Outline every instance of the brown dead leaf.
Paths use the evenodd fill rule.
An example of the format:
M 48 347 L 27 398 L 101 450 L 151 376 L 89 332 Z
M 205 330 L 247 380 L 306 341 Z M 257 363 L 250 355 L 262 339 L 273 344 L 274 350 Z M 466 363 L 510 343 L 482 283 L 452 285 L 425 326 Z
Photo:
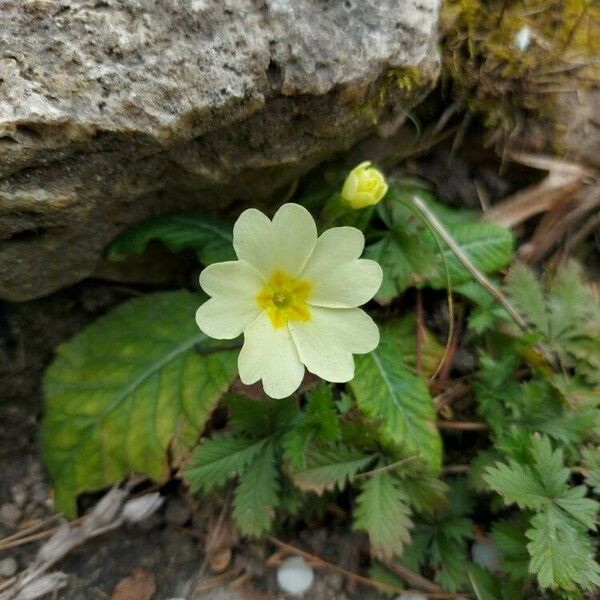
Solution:
M 482 220 L 499 224 L 511 229 L 534 215 L 548 211 L 557 205 L 571 200 L 583 186 L 585 181 L 593 175 L 589 170 L 577 163 L 570 162 L 556 157 L 518 153 L 513 153 L 509 157 L 516 162 L 534 168 L 548 171 L 548 175 L 540 182 L 517 192 L 500 202 L 484 213 Z
M 121 580 L 114 589 L 112 594 L 109 600 L 150 600 L 156 591 L 155 577 L 153 573 L 144 569 L 136 569 L 127 577 Z

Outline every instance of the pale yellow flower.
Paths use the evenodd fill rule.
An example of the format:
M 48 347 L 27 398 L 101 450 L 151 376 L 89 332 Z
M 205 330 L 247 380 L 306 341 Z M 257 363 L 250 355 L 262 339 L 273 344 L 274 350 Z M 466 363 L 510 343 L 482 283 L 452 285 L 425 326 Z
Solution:
M 385 195 L 388 189 L 388 185 L 383 174 L 376 168 L 372 166 L 370 161 L 365 161 L 357 166 L 350 172 L 345 181 L 341 193 L 341 198 L 354 209 L 360 209 L 377 204 Z
M 354 377 L 354 355 L 372 351 L 379 344 L 379 331 L 371 318 L 358 307 L 372 298 L 381 286 L 382 270 L 375 261 L 359 258 L 364 248 L 364 236 L 360 230 L 350 227 L 331 228 L 318 237 L 315 223 L 308 210 L 296 204 L 289 203 L 282 206 L 271 220 L 255 208 L 244 211 L 235 224 L 233 244 L 239 260 L 212 264 L 201 272 L 200 285 L 211 298 L 198 309 L 196 319 L 200 329 L 212 338 L 232 339 L 244 333 L 244 343 L 238 358 L 239 375 L 243 383 L 252 384 L 261 380 L 266 393 L 274 399 L 290 396 L 299 386 L 306 370 L 330 382 L 347 382 Z

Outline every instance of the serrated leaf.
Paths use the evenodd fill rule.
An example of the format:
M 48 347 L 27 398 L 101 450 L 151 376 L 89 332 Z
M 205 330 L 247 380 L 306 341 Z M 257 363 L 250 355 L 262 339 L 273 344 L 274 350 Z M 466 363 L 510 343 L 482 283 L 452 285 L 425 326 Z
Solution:
M 538 480 L 533 470 L 528 466 L 522 465 L 510 458 L 508 464 L 497 462 L 494 466 L 487 469 L 484 479 L 491 489 L 502 495 L 507 504 L 515 503 L 522 508 L 541 510 L 546 500 L 545 490 Z
M 506 575 L 511 579 L 517 581 L 526 579 L 528 574 L 530 558 L 526 547 L 528 542 L 525 532 L 527 528 L 527 524 L 524 518 L 519 518 L 513 522 L 503 521 L 492 524 L 491 538 L 502 556 L 502 564 Z
M 511 269 L 506 279 L 507 291 L 516 308 L 541 332 L 546 336 L 549 331 L 549 324 L 544 295 L 540 284 L 529 268 L 521 264 L 516 264 Z
M 307 454 L 312 444 L 329 445 L 341 439 L 341 429 L 339 417 L 335 407 L 331 387 L 323 382 L 308 392 L 306 405 L 303 411 L 297 413 L 294 418 L 290 420 L 290 428 L 283 437 L 282 442 L 284 450 L 284 457 L 291 469 L 297 471 L 301 471 L 307 467 Z
M 231 477 L 241 474 L 244 470 L 256 457 L 261 451 L 268 440 L 264 439 L 258 441 L 243 436 L 228 434 L 223 434 L 207 440 L 195 449 L 190 465 L 184 470 L 184 476 L 192 492 L 202 489 L 206 492 L 211 491 L 214 487 L 222 485 Z
M 389 233 L 383 236 L 382 239 L 367 247 L 365 251 L 365 257 L 375 261 L 382 267 L 383 275 L 383 281 L 376 295 L 377 300 L 382 303 L 387 303 L 404 291 L 411 283 L 414 272 L 401 247 L 398 243 L 393 234 Z
M 228 395 L 225 401 L 230 411 L 229 423 L 238 430 L 255 439 L 286 431 L 297 413 L 293 398 L 261 400 L 255 400 L 247 397 L 236 395 Z
M 498 271 L 509 263 L 512 257 L 513 249 L 513 237 L 510 231 L 494 224 L 488 223 L 463 223 L 448 226 L 448 231 L 461 248 L 469 257 L 471 261 L 477 269 L 485 273 L 492 273 Z M 429 285 L 435 289 L 445 288 L 447 284 L 446 265 L 451 285 L 457 285 L 469 281 L 472 277 L 466 269 L 450 249 L 442 243 L 444 262 L 440 253 L 437 251 L 426 275 Z
M 108 257 L 112 260 L 120 260 L 127 256 L 141 254 L 150 241 L 157 240 L 163 243 L 169 250 L 176 252 L 186 249 L 192 249 L 196 251 L 202 263 L 208 265 L 217 262 L 236 259 L 232 243 L 233 238 L 231 226 L 205 216 L 190 214 L 171 214 L 152 218 L 129 228 L 119 235 L 111 244 L 108 250 Z
M 581 449 L 581 453 L 585 474 L 586 484 L 591 487 L 596 494 L 600 494 L 600 448 L 591 446 L 586 446 Z
M 465 541 L 462 539 L 453 539 L 445 535 L 438 535 L 433 538 L 430 549 L 431 557 L 431 562 L 436 570 L 435 581 L 446 589 L 454 591 L 462 587 L 467 579 L 467 571 L 470 564 Z
M 208 341 L 195 324 L 194 315 L 200 300 L 198 296 L 185 291 L 150 294 L 125 303 L 59 347 L 56 358 L 45 375 L 46 412 L 42 426 L 42 455 L 55 487 L 55 507 L 70 517 L 76 514 L 75 499 L 80 492 L 99 489 L 118 482 L 131 472 L 143 473 L 162 483 L 169 477 L 168 449 L 178 457 L 193 446 L 215 404 L 236 374 L 235 352 L 223 352 L 201 355 L 194 351 L 195 346 Z
M 402 590 L 406 588 L 404 581 L 395 575 L 379 562 L 375 561 L 369 566 L 368 572 L 369 578 L 392 588 L 396 588 L 396 591 Z M 395 596 L 396 592 L 384 590 L 380 590 L 380 593 L 390 596 Z
M 600 586 L 600 565 L 594 561 L 594 547 L 586 533 L 575 526 L 554 506 L 548 506 L 532 518 L 531 527 L 525 534 L 531 540 L 527 547 L 531 557 L 530 568 L 532 573 L 537 575 L 540 588 L 560 588 L 568 591 L 576 589 L 576 584 L 589 591 Z
M 306 454 L 305 466 L 302 470 L 290 471 L 290 476 L 297 487 L 304 491 L 311 491 L 321 495 L 327 490 L 332 490 L 336 487 L 342 491 L 348 482 L 353 480 L 357 472 L 371 463 L 376 456 L 363 454 L 360 450 L 346 446 L 342 444 L 338 444 L 327 447 L 311 447 Z
M 384 328 L 379 347 L 368 355 L 356 357 L 355 378 L 348 384 L 355 397 L 359 409 L 370 419 L 379 424 L 379 430 L 384 443 L 398 448 L 404 456 L 411 455 L 420 455 L 434 471 L 441 467 L 441 439 L 435 424 L 436 414 L 434 403 L 423 381 L 402 365 L 403 357 L 394 340 L 393 331 Z
M 275 509 L 279 502 L 279 496 L 280 484 L 278 480 L 278 472 L 275 462 L 274 444 L 271 442 L 264 446 L 256 459 L 240 477 L 238 486 L 236 488 L 233 503 L 233 516 L 238 527 L 243 535 L 257 537 L 269 531 L 275 514 Z
M 468 578 L 477 600 L 522 600 L 524 597 L 524 593 L 520 586 L 512 582 L 508 582 L 502 577 L 498 577 L 492 574 L 486 569 L 476 564 L 471 564 L 468 569 Z
M 380 473 L 367 478 L 365 482 L 361 484 L 361 491 L 356 500 L 353 529 L 362 529 L 367 531 L 371 545 L 372 553 L 377 556 L 389 558 L 395 555 L 401 555 L 404 547 L 410 540 L 410 529 L 414 526 L 410 517 L 411 512 L 405 495 L 398 480 L 388 473 Z

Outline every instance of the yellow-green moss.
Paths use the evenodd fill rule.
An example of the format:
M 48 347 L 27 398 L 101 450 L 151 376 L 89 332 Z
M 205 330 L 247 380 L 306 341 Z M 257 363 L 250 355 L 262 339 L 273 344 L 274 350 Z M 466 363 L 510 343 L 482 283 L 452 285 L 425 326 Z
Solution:
M 415 89 L 421 87 L 424 83 L 423 78 L 418 68 L 414 67 L 396 67 L 385 72 L 383 76 L 383 81 L 377 93 L 370 96 L 356 106 L 355 111 L 357 115 L 366 115 L 373 124 L 377 123 L 379 111 L 384 107 L 390 96 L 400 91 L 402 95 L 407 97 L 411 96 Z
M 597 61 L 600 54 L 600 2 L 588 0 L 445 0 L 442 13 L 443 47 L 443 74 L 449 80 L 454 97 L 473 112 L 481 114 L 496 141 L 501 141 L 513 131 L 524 114 L 532 114 L 539 118 L 553 119 L 557 93 L 600 84 L 600 66 Z M 526 27 L 530 32 L 530 44 L 521 50 L 516 41 L 519 34 Z

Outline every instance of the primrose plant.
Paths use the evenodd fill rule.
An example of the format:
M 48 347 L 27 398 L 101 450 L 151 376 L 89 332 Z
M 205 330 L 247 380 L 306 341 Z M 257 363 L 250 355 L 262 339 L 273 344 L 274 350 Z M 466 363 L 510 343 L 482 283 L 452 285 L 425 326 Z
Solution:
M 318 520 L 337 502 L 353 528 L 367 533 L 373 560 L 371 576 L 386 580 L 396 594 L 401 586 L 383 566 L 399 556 L 404 566 L 434 579 L 442 594 L 472 591 L 479 598 L 525 598 L 534 586 L 571 598 L 600 585 L 600 572 L 590 531 L 596 527 L 598 502 L 587 495 L 600 493 L 599 410 L 592 391 L 598 387 L 598 313 L 579 272 L 570 268 L 542 285 L 524 266 L 511 269 L 503 294 L 490 294 L 501 281 L 485 278 L 509 266 L 513 253 L 513 234 L 496 224 L 480 222 L 475 212 L 449 209 L 419 182 L 398 177 L 389 180 L 367 160 L 350 171 L 329 166 L 304 179 L 291 201 L 278 207 L 271 218 L 254 208 L 243 211 L 233 225 L 196 213 L 159 216 L 125 230 L 107 249 L 108 259 L 119 260 L 144 252 L 150 241 L 175 253 L 194 250 L 200 264 L 200 290 L 177 289 L 144 294 L 124 302 L 60 346 L 44 380 L 46 406 L 41 438 L 44 460 L 54 485 L 56 510 L 76 517 L 78 495 L 120 483 L 136 472 L 162 485 L 177 473 L 193 493 L 211 494 L 221 487 L 231 491 L 231 518 L 243 535 L 258 537 L 293 519 Z M 480 419 L 473 437 L 460 437 L 447 376 L 435 379 L 450 347 L 448 331 L 429 331 L 408 290 L 416 288 L 437 306 L 455 292 L 467 317 L 463 336 L 480 362 L 459 383 L 467 398 L 456 403 L 469 419 Z M 469 559 L 474 533 L 486 530 L 502 553 L 509 580 Z M 441 466 L 459 457 L 467 478 Z M 445 455 L 440 432 L 447 419 L 455 421 L 444 437 Z M 562 545 L 570 549 L 570 561 L 561 557 Z M 488 521 L 475 523 L 475 515 L 489 515 Z M 519 328 L 510 318 L 520 311 Z
M 197 310 L 196 319 L 201 331 L 214 338 L 233 339 L 244 333 L 244 341 L 238 360 L 239 377 L 244 384 L 253 384 L 261 379 L 266 394 L 273 398 L 284 398 L 297 391 L 306 370 L 327 381 L 341 383 L 350 381 L 354 375 L 353 354 L 367 354 L 379 344 L 379 332 L 371 317 L 358 307 L 374 297 L 382 282 L 382 269 L 374 260 L 360 259 L 365 243 L 363 233 L 354 227 L 337 227 L 329 229 L 317 237 L 317 227 L 310 213 L 300 205 L 289 203 L 279 208 L 272 220 L 256 209 L 245 210 L 233 227 L 233 245 L 239 260 L 212 264 L 202 271 L 199 284 L 211 298 Z

